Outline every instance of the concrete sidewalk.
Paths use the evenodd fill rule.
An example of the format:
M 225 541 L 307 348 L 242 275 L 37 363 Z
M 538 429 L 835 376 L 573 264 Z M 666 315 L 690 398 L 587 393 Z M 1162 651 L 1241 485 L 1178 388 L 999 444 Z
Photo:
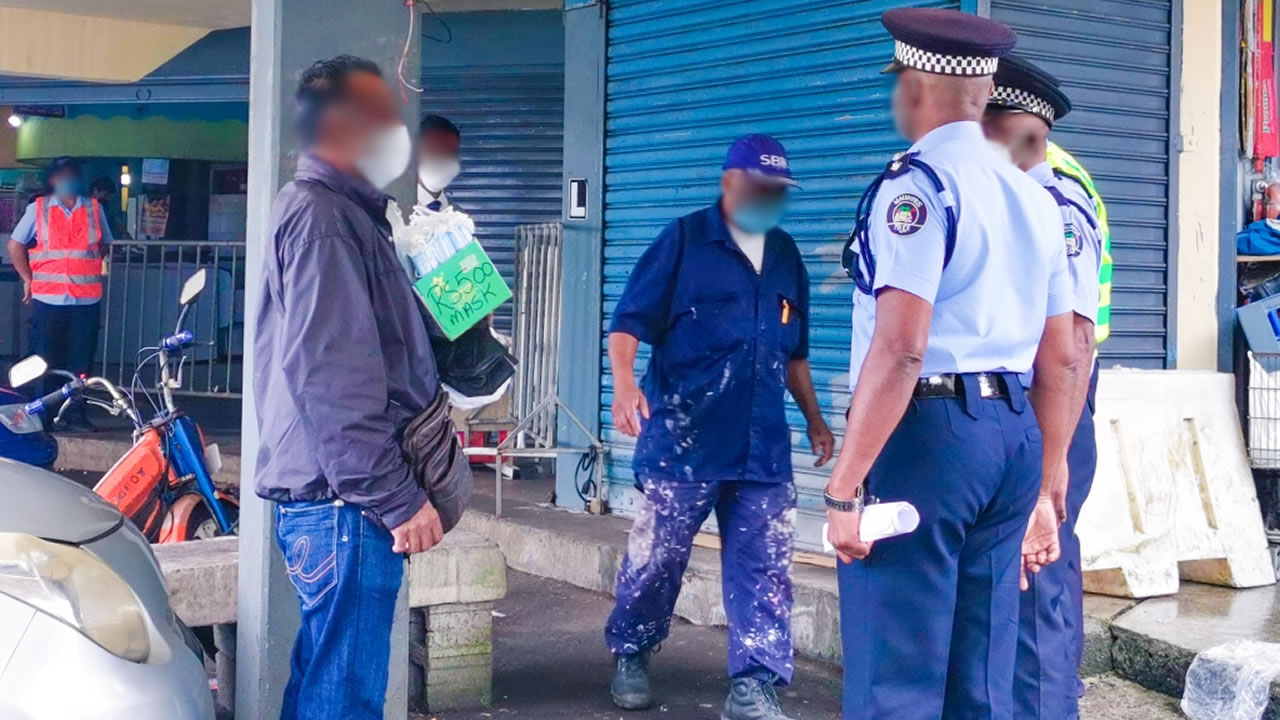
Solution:
M 484 710 L 413 716 L 415 720 L 491 720 L 498 718 L 533 720 L 622 720 L 660 717 L 681 720 L 716 720 L 728 684 L 724 676 L 726 637 L 723 629 L 692 626 L 678 620 L 652 665 L 657 705 L 647 712 L 625 713 L 612 707 L 607 690 L 611 669 L 609 655 L 603 643 L 602 628 L 613 601 L 610 597 L 546 579 L 511 571 L 508 596 L 497 603 L 494 624 L 494 705 Z M 1080 713 L 1083 720 L 1173 720 L 1178 717 L 1175 701 L 1108 674 L 1092 679 Z M 838 667 L 800 658 L 794 684 L 781 692 L 786 711 L 797 720 L 840 720 L 841 686 Z

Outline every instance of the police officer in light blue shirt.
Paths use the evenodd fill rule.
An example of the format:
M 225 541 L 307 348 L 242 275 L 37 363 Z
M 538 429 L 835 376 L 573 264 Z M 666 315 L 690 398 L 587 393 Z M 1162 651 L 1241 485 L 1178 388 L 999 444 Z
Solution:
M 1077 675 L 1083 649 L 1083 596 L 1081 558 L 1074 525 L 1091 487 L 1098 457 L 1091 407 L 1097 380 L 1095 360 L 1091 377 L 1079 376 L 1074 394 L 1074 414 L 1079 418 L 1068 454 L 1069 473 L 1065 519 L 1059 531 L 1062 558 L 1031 577 L 1021 599 L 1021 617 L 1014 689 L 1016 716 L 1049 720 L 1074 720 L 1079 717 L 1078 698 L 1082 686 Z M 1093 359 L 1100 290 L 1099 273 L 1104 242 L 1093 200 L 1078 181 L 1056 175 L 1047 157 L 1049 134 L 1055 122 L 1071 111 L 1071 102 L 1052 75 L 1024 59 L 1011 56 L 1001 61 L 983 124 L 988 138 L 1008 148 L 1012 161 L 1046 189 L 1054 199 L 1064 224 L 1064 240 L 1073 286 L 1072 315 L 1077 356 Z
M 987 19 L 947 10 L 903 9 L 886 12 L 881 20 L 895 40 L 893 112 L 899 132 L 914 145 L 893 160 L 865 194 L 844 259 L 855 280 L 851 366 L 852 399 L 845 440 L 826 493 L 830 540 L 838 552 L 844 672 L 844 718 L 859 719 L 1012 718 L 1012 683 L 1017 631 L 1020 568 L 1023 563 L 1046 564 L 1055 558 L 1067 442 L 1071 434 L 1070 397 L 1078 364 L 1070 342 L 1071 289 L 1060 216 L 1050 195 L 986 143 L 980 125 L 998 61 L 1017 41 L 1011 30 Z M 914 504 L 922 519 L 917 531 L 870 545 L 858 534 L 862 507 L 871 497 Z M 1029 402 L 1018 376 L 1034 366 L 1039 378 Z

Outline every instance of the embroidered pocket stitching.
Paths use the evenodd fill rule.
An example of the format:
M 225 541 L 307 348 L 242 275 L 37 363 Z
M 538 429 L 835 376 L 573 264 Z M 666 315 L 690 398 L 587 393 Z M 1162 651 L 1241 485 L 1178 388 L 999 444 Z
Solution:
M 310 597 L 296 581 L 295 585 L 306 609 L 313 607 L 337 584 L 336 563 L 336 550 L 332 552 L 309 573 L 304 572 L 303 568 L 309 555 L 311 540 L 310 536 L 304 535 L 293 544 L 289 555 L 297 561 L 290 561 L 286 563 L 287 574 L 301 583 L 313 583 L 321 579 L 325 573 L 330 572 L 332 576 L 329 582 L 322 587 L 319 592 Z

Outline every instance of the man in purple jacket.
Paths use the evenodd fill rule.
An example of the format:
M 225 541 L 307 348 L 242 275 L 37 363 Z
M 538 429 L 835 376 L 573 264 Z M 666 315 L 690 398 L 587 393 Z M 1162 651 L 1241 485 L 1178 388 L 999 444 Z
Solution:
M 382 720 L 393 614 L 403 575 L 403 554 L 422 552 L 439 542 L 443 533 L 439 516 L 411 474 L 399 448 L 398 431 L 433 400 L 440 389 L 423 311 L 389 241 L 383 188 L 408 168 L 412 143 L 378 67 L 365 59 L 342 56 L 315 64 L 303 73 L 297 93 L 299 134 L 304 148 L 294 179 L 276 197 L 257 314 L 255 391 L 261 445 L 257 460 L 257 494 L 276 503 L 277 538 L 301 605 L 302 623 L 293 651 L 281 720 Z

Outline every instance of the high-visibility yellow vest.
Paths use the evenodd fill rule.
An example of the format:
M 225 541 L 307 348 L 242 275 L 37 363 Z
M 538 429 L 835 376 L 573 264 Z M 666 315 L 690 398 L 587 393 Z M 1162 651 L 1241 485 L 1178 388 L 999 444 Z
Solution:
M 1053 170 L 1080 183 L 1094 203 L 1100 232 L 1102 237 L 1102 257 L 1099 274 L 1100 296 L 1097 320 L 1095 327 L 1097 343 L 1101 343 L 1109 337 L 1111 308 L 1113 261 L 1110 253 L 1111 239 L 1105 205 L 1090 175 L 1077 160 L 1055 143 L 1049 142 L 1047 148 L 1047 158 Z

